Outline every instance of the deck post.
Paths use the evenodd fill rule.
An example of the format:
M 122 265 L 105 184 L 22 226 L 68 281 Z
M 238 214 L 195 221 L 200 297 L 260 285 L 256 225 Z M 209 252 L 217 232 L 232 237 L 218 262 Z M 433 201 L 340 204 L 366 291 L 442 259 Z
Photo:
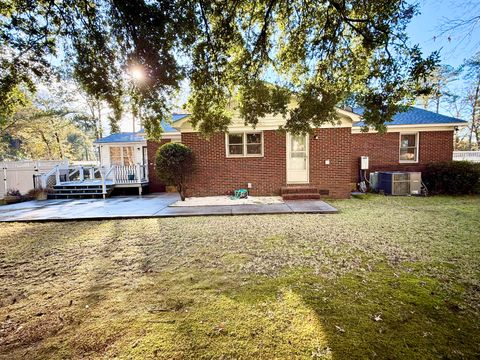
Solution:
M 142 186 L 141 183 L 138 188 L 140 198 L 142 195 L 142 189 L 143 191 Z
M 4 191 L 6 195 L 7 192 L 8 185 L 7 182 L 7 170 L 6 163 L 3 168 L 4 182 Z
M 106 197 L 106 186 L 105 171 L 104 167 L 101 167 L 100 171 L 102 183 L 102 191 L 103 199 L 107 198 Z
M 55 173 L 56 185 L 59 185 L 60 183 L 60 174 L 59 167 L 57 164 L 55 168 Z
M 135 180 L 139 182 L 141 182 L 141 177 L 140 164 L 136 164 L 135 167 Z
M 79 173 L 80 181 L 84 182 L 82 181 L 84 181 L 84 171 L 83 166 L 79 166 Z
M 94 169 L 95 168 L 91 167 L 87 170 L 89 170 L 89 178 L 90 180 L 94 180 Z
M 45 174 L 41 174 L 41 186 L 44 190 L 47 186 L 47 176 L 46 178 Z

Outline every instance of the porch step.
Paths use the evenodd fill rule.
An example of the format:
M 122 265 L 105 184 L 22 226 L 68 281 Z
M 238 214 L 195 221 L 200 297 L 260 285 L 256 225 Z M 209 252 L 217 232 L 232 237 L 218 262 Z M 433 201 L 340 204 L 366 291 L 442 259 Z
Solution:
M 103 197 L 103 193 L 102 185 L 93 185 L 83 184 L 79 183 L 78 185 L 55 185 L 53 188 L 54 193 L 48 194 L 48 199 L 58 199 L 81 198 L 99 198 Z M 106 185 L 107 196 L 109 196 L 113 190 L 113 185 Z
M 320 199 L 319 189 L 316 186 L 305 185 L 301 186 L 286 186 L 281 188 L 281 195 L 284 200 L 293 200 L 316 199 Z
M 288 193 L 282 195 L 283 200 L 297 200 L 316 199 L 320 199 L 320 194 L 318 193 Z
M 286 186 L 281 188 L 281 193 L 282 195 L 287 194 L 302 194 L 300 193 L 306 194 L 304 193 L 310 194 L 315 193 L 319 193 L 318 187 L 306 185 L 304 186 Z

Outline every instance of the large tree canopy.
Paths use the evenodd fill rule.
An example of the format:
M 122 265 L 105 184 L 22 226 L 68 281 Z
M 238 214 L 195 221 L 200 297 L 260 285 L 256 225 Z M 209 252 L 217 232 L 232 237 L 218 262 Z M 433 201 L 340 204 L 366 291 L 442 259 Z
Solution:
M 122 112 L 122 96 L 128 94 L 135 113 L 139 114 L 148 134 L 154 138 L 161 133 L 160 120 L 168 114 L 169 101 L 185 77 L 190 81 L 190 96 L 187 105 L 192 114 L 192 122 L 206 135 L 225 130 L 230 121 L 232 108 L 237 108 L 247 124 L 255 125 L 260 117 L 267 113 L 283 114 L 287 118 L 286 129 L 293 132 L 306 132 L 311 126 L 335 119 L 335 106 L 354 96 L 355 103 L 367 108 L 364 115 L 366 123 L 379 129 L 410 100 L 428 90 L 421 86 L 438 60 L 435 53 L 424 59 L 418 47 L 409 46 L 405 28 L 416 12 L 416 7 L 403 0 L 258 0 L 209 0 L 131 1 L 109 0 L 5 0 L 0 6 L 0 97 L 5 96 L 20 87 L 34 88 L 35 78 L 47 76 L 51 67 L 61 59 L 66 59 L 75 78 L 87 93 L 96 99 L 108 102 L 119 119 Z M 142 68 L 146 78 L 141 82 L 134 82 L 125 75 L 134 67 Z

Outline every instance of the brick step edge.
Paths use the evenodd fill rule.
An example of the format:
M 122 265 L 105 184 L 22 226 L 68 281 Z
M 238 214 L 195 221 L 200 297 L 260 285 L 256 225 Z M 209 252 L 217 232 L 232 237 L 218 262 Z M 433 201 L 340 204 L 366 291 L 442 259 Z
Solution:
M 319 193 L 319 189 L 317 187 L 309 186 L 298 186 L 292 187 L 294 186 L 290 187 L 282 187 L 281 190 L 281 194 L 310 194 Z
M 283 200 L 297 200 L 316 199 L 321 199 L 320 194 L 316 193 L 293 193 L 291 194 L 286 194 L 282 195 Z

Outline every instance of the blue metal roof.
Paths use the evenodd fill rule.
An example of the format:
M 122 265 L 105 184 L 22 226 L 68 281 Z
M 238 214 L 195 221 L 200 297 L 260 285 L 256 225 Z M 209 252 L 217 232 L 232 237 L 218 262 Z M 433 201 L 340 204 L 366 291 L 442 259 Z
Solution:
M 93 143 L 104 143 L 125 142 L 142 142 L 146 139 L 145 138 L 137 133 L 131 132 L 123 132 L 119 133 L 111 134 L 107 136 L 97 140 Z
M 467 121 L 462 120 L 452 117 L 440 114 L 426 110 L 414 107 L 410 107 L 407 111 L 395 114 L 391 122 L 386 123 L 387 126 L 396 125 L 414 125 L 437 124 L 467 123 Z M 354 108 L 353 112 L 360 115 L 363 115 L 364 109 L 362 108 Z M 360 121 L 353 124 L 353 126 L 359 127 L 364 126 L 364 122 Z
M 135 133 L 133 132 L 123 132 L 110 135 L 97 140 L 93 143 L 113 143 L 117 142 L 121 143 L 126 142 L 142 142 L 145 140 L 144 133 L 144 129 L 139 129 L 141 130 Z M 162 121 L 161 124 L 162 128 L 165 133 L 170 133 L 179 131 L 177 129 L 173 128 L 171 123 L 166 121 Z M 180 120 L 184 118 L 190 114 L 172 114 L 172 121 L 175 122 Z

